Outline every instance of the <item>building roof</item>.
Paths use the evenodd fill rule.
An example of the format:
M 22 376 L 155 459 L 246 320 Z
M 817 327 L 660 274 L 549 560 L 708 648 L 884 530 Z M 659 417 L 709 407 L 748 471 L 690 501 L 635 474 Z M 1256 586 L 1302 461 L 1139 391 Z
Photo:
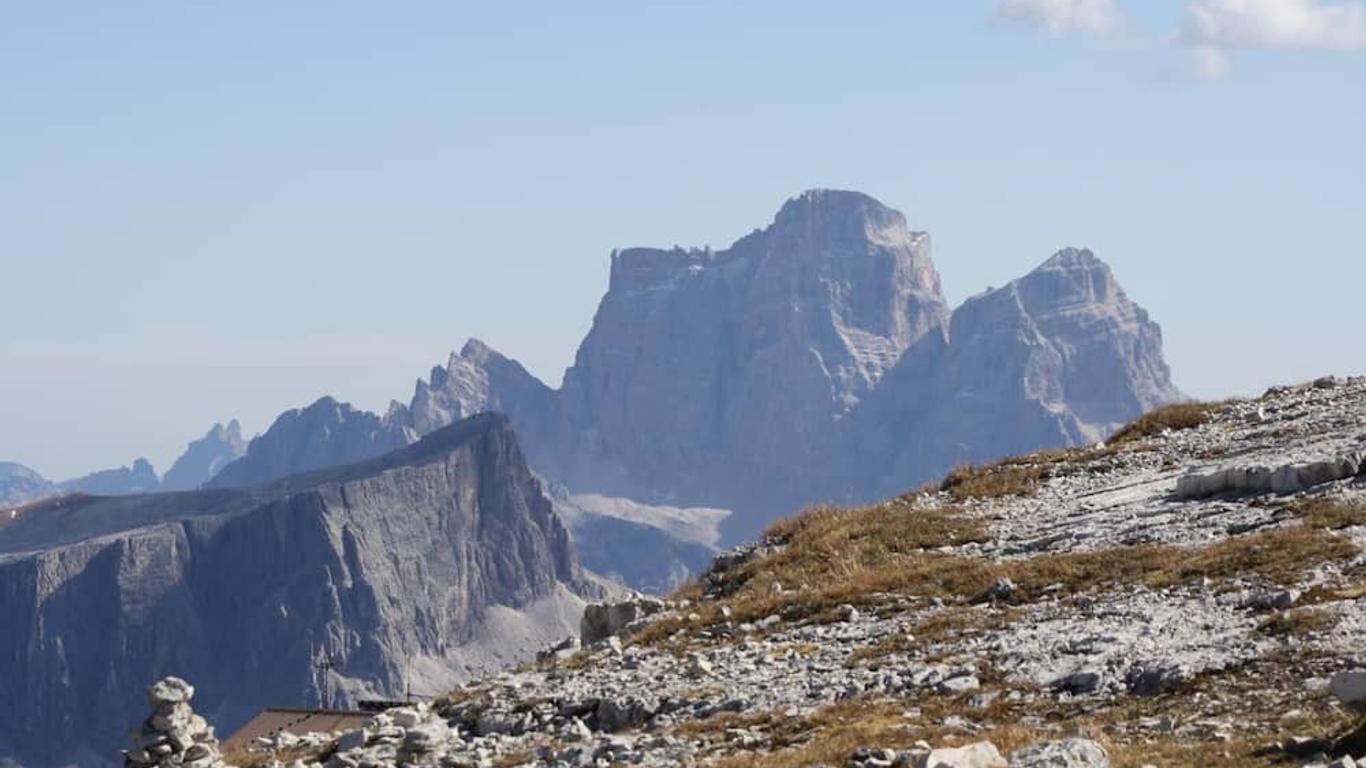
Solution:
M 314 732 L 324 733 L 361 727 L 373 717 L 373 712 L 337 710 L 286 708 L 268 708 L 258 713 L 223 742 L 224 748 L 245 748 L 251 746 L 256 738 L 272 735 L 284 731 L 299 734 Z

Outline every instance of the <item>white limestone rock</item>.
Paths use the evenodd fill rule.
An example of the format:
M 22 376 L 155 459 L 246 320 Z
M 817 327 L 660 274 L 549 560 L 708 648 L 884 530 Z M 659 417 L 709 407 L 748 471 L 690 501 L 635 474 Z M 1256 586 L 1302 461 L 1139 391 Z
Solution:
M 1009 762 L 1011 768 L 1110 768 L 1111 764 L 1107 751 L 1100 745 L 1091 740 L 1076 738 L 1035 744 L 1016 751 L 1010 755 Z

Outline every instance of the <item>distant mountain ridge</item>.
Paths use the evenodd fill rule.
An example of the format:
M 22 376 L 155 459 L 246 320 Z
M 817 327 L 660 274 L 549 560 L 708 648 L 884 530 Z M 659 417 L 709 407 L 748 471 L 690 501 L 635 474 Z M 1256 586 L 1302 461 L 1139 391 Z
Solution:
M 16 462 L 0 462 L 0 505 L 15 506 L 58 493 L 58 489 L 34 470 Z
M 415 441 L 418 436 L 404 425 L 325 396 L 304 408 L 290 410 L 279 416 L 265 433 L 251 440 L 240 458 L 228 464 L 205 484 L 209 488 L 249 487 L 294 474 L 362 461 L 403 447 Z
M 333 405 L 329 431 L 279 422 L 261 439 L 301 446 L 292 454 L 319 463 L 330 450 L 357 459 L 479 412 L 507 413 L 536 471 L 578 493 L 596 493 L 658 505 L 733 509 L 725 537 L 732 542 L 752 534 L 773 518 L 817 502 L 857 503 L 902 491 L 959 465 L 1037 449 L 1096 441 L 1145 410 L 1183 398 L 1163 358 L 1161 329 L 1122 289 L 1107 265 L 1087 249 L 1063 249 L 1022 278 L 976 296 L 950 311 L 932 260 L 930 235 L 910 229 L 904 215 L 860 192 L 812 189 L 787 201 L 767 228 L 754 231 L 725 250 L 632 248 L 613 252 L 609 288 L 559 390 L 550 388 L 517 363 L 474 338 L 417 384 L 409 404 L 394 403 L 384 417 Z M 250 454 L 214 481 L 221 486 L 266 482 L 298 467 L 250 463 Z
M 242 438 L 239 423 L 234 418 L 227 425 L 215 424 L 203 438 L 191 442 L 164 477 L 159 478 L 150 462 L 144 458 L 137 458 L 132 465 L 98 471 L 65 481 L 50 482 L 34 470 L 14 462 L 0 462 L 0 505 L 14 506 L 39 500 L 64 493 L 75 493 L 110 496 L 196 489 L 204 485 L 222 469 L 245 453 L 246 443 Z
M 416 676 L 425 694 L 444 690 L 473 675 L 495 671 L 573 633 L 585 598 L 606 594 L 582 574 L 565 528 L 524 461 L 515 436 L 501 415 L 485 414 L 430 433 L 417 443 L 363 462 L 290 476 L 261 487 L 117 496 L 64 496 L 33 504 L 0 521 L 0 671 L 0 761 L 11 755 L 30 765 L 106 765 L 145 706 L 145 682 L 173 672 L 195 677 L 206 713 L 214 713 L 232 729 L 265 705 L 353 706 L 359 698 L 393 699 L 403 694 Z
M 907 228 L 905 216 L 858 192 L 813 189 L 786 202 L 769 227 L 746 236 L 725 251 L 632 249 L 614 252 L 609 289 L 559 391 L 550 389 L 509 359 L 474 339 L 428 382 L 419 381 L 410 411 L 416 431 L 483 410 L 505 410 L 525 438 L 534 467 L 579 492 L 596 492 L 659 503 L 736 509 L 728 525 L 730 541 L 755 533 L 767 520 L 819 501 L 855 503 L 906 490 L 957 465 L 1043 448 L 1095 441 L 1147 409 L 1183 398 L 1163 358 L 1161 330 L 1124 292 L 1108 267 L 1089 250 L 1065 248 L 1021 279 L 970 299 L 950 312 L 932 261 L 930 237 Z
M 159 488 L 160 482 L 150 462 L 144 458 L 137 458 L 131 466 L 98 471 L 82 477 L 58 483 L 58 487 L 62 492 L 101 495 L 115 495 L 156 492 Z

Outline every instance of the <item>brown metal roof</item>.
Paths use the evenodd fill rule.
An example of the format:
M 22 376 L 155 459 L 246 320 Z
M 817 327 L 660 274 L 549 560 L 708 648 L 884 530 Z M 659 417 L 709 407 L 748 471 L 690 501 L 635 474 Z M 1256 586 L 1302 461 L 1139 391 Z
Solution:
M 251 746 L 256 738 L 286 731 L 297 734 L 316 732 L 328 732 L 358 728 L 373 718 L 373 713 L 356 711 L 281 708 L 269 708 L 260 712 L 223 742 L 224 748 L 245 748 Z

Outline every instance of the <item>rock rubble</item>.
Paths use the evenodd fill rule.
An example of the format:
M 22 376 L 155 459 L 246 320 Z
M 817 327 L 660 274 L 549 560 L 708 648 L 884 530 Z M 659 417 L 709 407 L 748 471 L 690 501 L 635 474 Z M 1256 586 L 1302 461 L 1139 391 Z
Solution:
M 1277 390 L 1257 400 L 1227 404 L 1202 426 L 1150 435 L 1127 447 L 1090 449 L 1062 459 L 1044 457 L 1050 472 L 1026 492 L 953 500 L 954 510 L 984 523 L 991 532 L 902 557 L 906 566 L 945 559 L 965 569 L 989 562 L 996 570 L 960 593 L 842 592 L 833 600 L 800 577 L 766 575 L 812 542 L 777 537 L 722 555 L 691 591 L 670 601 L 598 605 L 583 622 L 586 643 L 553 646 L 538 661 L 458 689 L 434 702 L 388 711 L 357 732 L 326 736 L 315 762 L 327 768 L 451 766 L 746 765 L 778 753 L 819 755 L 810 764 L 837 766 L 1022 766 L 1026 768 L 1104 768 L 1108 766 L 1353 766 L 1363 754 L 1351 731 L 1366 700 L 1366 658 L 1358 641 L 1366 631 L 1366 505 L 1366 481 L 1351 475 L 1285 493 L 1186 498 L 1175 491 L 1184 476 L 1236 465 L 1309 465 L 1319 456 L 1344 456 L 1366 444 L 1366 379 Z M 944 492 L 927 491 L 889 502 L 884 518 L 889 527 L 948 504 Z M 821 751 L 842 737 L 848 749 Z

